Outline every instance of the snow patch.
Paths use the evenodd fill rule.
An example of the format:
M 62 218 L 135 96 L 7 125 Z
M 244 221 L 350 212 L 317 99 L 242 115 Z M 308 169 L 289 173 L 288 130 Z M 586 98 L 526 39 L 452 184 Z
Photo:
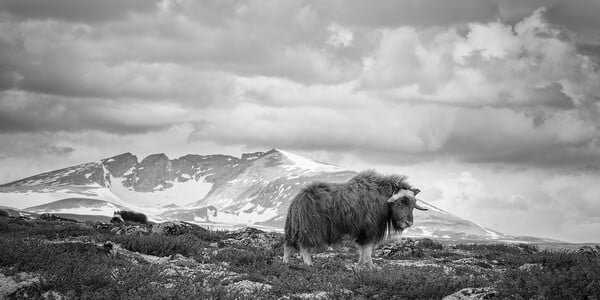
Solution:
M 433 233 L 433 231 L 429 230 L 428 230 L 425 228 L 422 227 L 420 228 L 422 232 L 422 236 L 427 237 L 436 237 Z
M 269 220 L 277 216 L 277 208 L 262 208 L 258 205 L 257 209 L 249 213 L 239 212 L 231 212 L 223 211 L 219 210 L 216 216 L 208 216 L 208 220 L 215 223 L 236 225 L 237 224 L 252 224 Z M 261 212 L 258 211 L 260 207 Z
M 113 193 L 125 202 L 138 206 L 150 208 L 159 208 L 168 205 L 174 204 L 180 206 L 184 206 L 197 201 L 205 197 L 212 188 L 213 184 L 205 181 L 205 177 L 199 177 L 198 180 L 190 180 L 183 182 L 171 182 L 173 185 L 169 188 L 160 190 L 162 186 L 157 187 L 153 192 L 137 192 L 130 188 L 124 186 L 122 182 L 123 178 L 115 178 L 111 177 L 112 189 Z
M 345 171 L 342 168 L 335 166 L 317 162 L 299 155 L 288 152 L 283 150 L 277 149 L 277 151 L 284 155 L 291 163 L 291 165 L 285 167 L 289 171 L 301 171 L 303 170 L 311 172 L 336 172 Z M 294 174 L 289 175 L 294 177 Z
M 497 234 L 497 233 L 490 230 L 486 228 L 485 227 L 478 224 L 475 224 L 484 230 L 486 232 L 490 239 L 499 239 L 501 236 Z
M 242 211 L 246 211 L 255 207 L 255 204 L 248 202 L 250 203 L 246 203 L 240 210 Z
M 195 216 L 197 217 L 194 217 L 194 222 L 206 222 L 207 220 L 207 218 L 203 218 L 199 217 Z
M 21 191 L 17 189 L 12 189 L 8 191 L 0 192 L 0 204 L 20 209 L 24 209 L 30 207 L 37 206 L 68 198 L 80 198 L 102 200 L 117 202 L 120 200 L 106 188 L 102 187 L 97 184 L 85 186 L 72 186 L 68 189 L 62 187 L 58 188 L 45 186 L 45 187 L 38 189 L 32 189 L 30 188 L 25 191 Z
M 122 176 L 125 177 L 130 175 L 133 174 L 134 167 L 130 167 Z
M 57 213 L 68 214 L 91 215 L 112 216 L 115 211 L 120 209 L 117 206 L 109 202 L 105 202 L 102 206 L 96 206 L 90 207 L 82 206 L 70 208 L 59 209 L 55 209 L 34 211 L 35 212 L 44 213 L 48 213 L 59 214 Z

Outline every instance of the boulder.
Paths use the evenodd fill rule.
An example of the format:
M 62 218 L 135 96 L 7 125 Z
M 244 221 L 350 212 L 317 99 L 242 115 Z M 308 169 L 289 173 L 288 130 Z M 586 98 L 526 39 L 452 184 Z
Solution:
M 466 288 L 462 289 L 457 292 L 447 296 L 442 299 L 444 300 L 473 300 L 488 299 L 492 299 L 496 298 L 499 294 L 494 288 L 490 287 L 485 287 L 481 288 Z
M 157 223 L 152 225 L 151 231 L 153 234 L 172 235 L 182 235 L 188 233 L 193 233 L 198 234 L 201 236 L 206 236 L 210 235 L 209 230 L 194 224 L 178 221 L 165 221 L 167 222 Z
M 4 299 L 10 295 L 18 291 L 19 289 L 40 283 L 40 279 L 33 274 L 29 273 L 22 272 L 12 276 L 8 276 L 0 273 L 0 299 Z
M 43 220 L 52 221 L 60 221 L 73 222 L 77 222 L 77 220 L 66 218 L 61 217 L 53 214 L 51 213 L 44 213 L 39 216 L 39 219 Z
M 147 234 L 151 231 L 145 226 L 141 225 L 126 225 L 119 227 L 115 227 L 111 229 L 111 232 L 116 234 L 119 235 L 142 235 Z
M 233 296 L 237 296 L 236 298 L 244 297 L 248 297 L 253 294 L 262 293 L 269 291 L 272 287 L 271 285 L 263 283 L 256 282 L 248 280 L 243 280 L 232 283 L 228 286 L 232 295 Z
M 385 244 L 378 248 L 375 252 L 375 257 L 381 257 L 391 259 L 397 259 L 409 256 L 412 257 L 424 257 L 424 250 L 420 247 L 418 242 L 412 239 L 401 239 L 403 240 L 396 241 L 390 244 Z
M 592 257 L 596 257 L 600 255 L 600 247 L 596 246 L 596 248 L 586 245 L 587 246 L 583 246 L 577 250 L 577 254 L 582 255 L 584 255 Z
M 250 227 L 246 228 L 232 232 L 227 235 L 228 239 L 219 241 L 219 247 L 231 246 L 242 247 L 265 248 L 272 248 L 283 245 L 283 240 L 281 234 L 276 233 L 272 232 L 266 232 Z

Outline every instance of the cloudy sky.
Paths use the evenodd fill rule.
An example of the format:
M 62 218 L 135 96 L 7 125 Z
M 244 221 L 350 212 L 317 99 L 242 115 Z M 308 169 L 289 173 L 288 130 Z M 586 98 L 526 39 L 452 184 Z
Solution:
M 190 0 L 0 0 L 0 184 L 49 170 L 129 152 L 142 156 L 162 152 L 173 158 L 186 154 L 233 154 L 279 148 L 352 169 L 374 168 L 389 173 L 404 173 L 423 190 L 421 198 L 452 213 L 506 233 L 547 237 L 576 242 L 600 240 L 600 25 L 598 0 L 529 0 L 383 1 L 221 0 L 194 1 Z

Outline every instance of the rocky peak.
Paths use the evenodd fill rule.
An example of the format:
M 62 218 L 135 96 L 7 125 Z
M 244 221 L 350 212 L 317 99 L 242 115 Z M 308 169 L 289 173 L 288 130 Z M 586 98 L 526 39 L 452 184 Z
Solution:
M 170 161 L 166 154 L 162 153 L 158 153 L 160 154 L 155 154 L 149 155 L 140 162 L 140 166 L 143 167 L 159 167 L 167 165 Z
M 128 152 L 116 156 L 101 160 L 102 163 L 114 177 L 119 177 L 123 176 L 123 174 L 136 165 L 137 165 L 138 161 L 136 156 Z
M 137 181 L 134 185 L 134 190 L 142 192 L 150 192 L 154 190 L 161 190 L 169 187 L 173 184 L 167 183 L 168 176 L 172 166 L 172 164 L 168 157 L 163 153 L 157 154 L 150 155 L 145 158 L 139 163 L 136 171 Z
M 266 155 L 266 152 L 255 152 L 251 153 L 246 153 L 242 154 L 241 159 L 241 160 L 246 161 L 250 161 L 258 159 Z

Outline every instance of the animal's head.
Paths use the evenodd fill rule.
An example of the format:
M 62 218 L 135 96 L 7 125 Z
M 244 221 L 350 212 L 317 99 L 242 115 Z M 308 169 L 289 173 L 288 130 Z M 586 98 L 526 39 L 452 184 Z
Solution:
M 111 218 L 110 222 L 113 223 L 123 223 L 124 221 L 121 215 L 119 214 L 122 212 L 118 211 L 114 211 L 113 217 Z
M 404 186 L 399 188 L 395 192 L 387 201 L 391 209 L 391 223 L 394 229 L 398 231 L 401 231 L 413 225 L 413 209 L 425 211 L 429 209 L 421 206 L 417 203 L 417 198 L 415 197 L 421 190 Z

